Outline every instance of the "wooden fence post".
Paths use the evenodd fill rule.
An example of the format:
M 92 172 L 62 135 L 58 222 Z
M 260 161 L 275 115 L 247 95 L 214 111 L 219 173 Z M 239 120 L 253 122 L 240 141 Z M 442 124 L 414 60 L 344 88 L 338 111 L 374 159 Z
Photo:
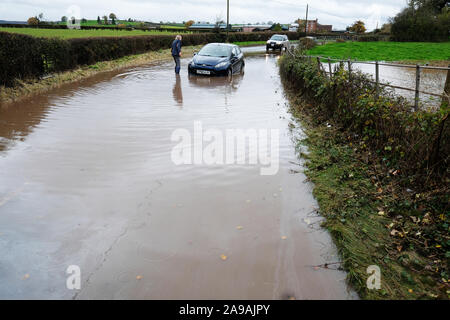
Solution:
M 447 71 L 447 76 L 444 88 L 443 96 L 442 100 L 442 104 L 446 103 L 450 103 L 450 70 L 450 66 L 449 64 L 449 68 Z
M 379 97 L 379 89 L 380 85 L 378 84 L 380 84 L 379 79 L 379 63 L 377 60 L 375 64 L 376 70 L 376 99 L 380 98 Z
M 416 66 L 416 81 L 415 98 L 415 105 L 414 105 L 416 112 L 418 109 L 419 105 L 420 91 L 419 93 L 420 87 L 420 66 L 418 63 Z
M 352 72 L 351 67 L 351 61 L 352 60 L 348 59 L 348 66 L 349 78 L 349 82 L 351 82 L 351 70 Z
M 332 69 L 330 57 L 328 57 L 328 62 L 330 75 L 330 79 L 332 79 L 332 73 L 333 75 L 332 70 Z

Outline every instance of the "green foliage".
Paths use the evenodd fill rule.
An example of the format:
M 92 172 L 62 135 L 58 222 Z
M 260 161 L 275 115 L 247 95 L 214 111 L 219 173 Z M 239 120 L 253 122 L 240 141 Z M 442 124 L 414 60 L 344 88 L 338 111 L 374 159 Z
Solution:
M 307 139 L 301 143 L 308 145 L 307 164 L 307 175 L 315 185 L 314 194 L 320 204 L 320 213 L 327 218 L 324 225 L 330 232 L 340 252 L 344 267 L 348 272 L 348 279 L 364 299 L 420 299 L 448 298 L 448 264 L 450 251 L 449 230 L 449 178 L 450 130 L 448 121 L 449 107 L 443 104 L 437 112 L 425 111 L 413 112 L 404 99 L 382 90 L 378 99 L 370 78 L 362 73 L 352 72 L 350 81 L 348 71 L 338 66 L 332 80 L 320 70 L 316 61 L 302 58 L 303 52 L 295 52 L 296 58 L 286 54 L 280 60 L 280 73 L 295 111 L 306 128 Z M 365 283 L 367 276 L 365 268 L 373 263 L 382 269 L 382 290 L 367 290 Z
M 276 32 L 282 31 L 282 27 L 280 23 L 277 23 L 272 26 L 272 30 Z
M 35 26 L 39 25 L 39 21 L 38 18 L 34 17 L 30 17 L 27 21 L 27 24 L 31 26 Z
M 282 76 L 293 82 L 306 98 L 314 102 L 318 120 L 327 121 L 332 120 L 353 134 L 359 137 L 361 146 L 383 158 L 386 166 L 391 168 L 400 169 L 403 173 L 428 176 L 446 174 L 450 152 L 450 130 L 446 121 L 449 110 L 448 105 L 442 105 L 440 112 L 417 111 L 413 113 L 405 99 L 394 95 L 384 88 L 378 98 L 375 93 L 375 85 L 371 82 L 371 78 L 359 72 L 352 72 L 351 82 L 348 73 L 343 67 L 338 67 L 331 81 L 319 68 L 316 61 L 289 57 L 282 58 L 281 67 Z
M 392 23 L 391 32 L 394 40 L 399 41 L 448 41 L 449 37 L 450 23 L 450 7 L 447 5 L 448 1 L 436 0 L 415 0 L 409 2 L 408 6 L 395 17 L 393 18 Z
M 0 33 L 0 85 L 13 86 L 15 78 L 35 78 L 41 76 L 45 71 L 44 64 L 39 49 L 41 48 L 39 39 L 27 36 L 12 34 L 6 34 Z
M 355 32 L 359 34 L 365 33 L 366 29 L 365 24 L 363 21 L 359 20 L 355 22 L 354 23 L 349 29 L 351 31 Z
M 312 39 L 307 37 L 303 37 L 299 39 L 302 47 L 303 48 L 306 50 L 309 50 L 315 47 L 316 47 L 316 42 Z

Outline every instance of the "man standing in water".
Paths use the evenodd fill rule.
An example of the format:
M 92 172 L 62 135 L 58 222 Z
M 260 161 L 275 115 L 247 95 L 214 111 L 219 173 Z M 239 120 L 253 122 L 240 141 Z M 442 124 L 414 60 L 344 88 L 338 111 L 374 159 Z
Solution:
M 178 74 L 180 73 L 180 58 L 182 54 L 181 52 L 182 42 L 181 44 L 182 39 L 181 35 L 177 35 L 175 39 L 172 44 L 172 55 L 174 59 L 176 65 L 175 68 L 175 73 Z

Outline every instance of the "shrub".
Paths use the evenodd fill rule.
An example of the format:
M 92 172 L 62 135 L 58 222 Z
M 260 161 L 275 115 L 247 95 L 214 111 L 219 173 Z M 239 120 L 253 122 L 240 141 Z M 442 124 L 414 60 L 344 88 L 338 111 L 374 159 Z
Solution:
M 0 33 L 0 85 L 13 86 L 16 79 L 35 78 L 41 76 L 45 71 L 44 64 L 41 53 L 41 40 L 30 36 L 16 34 L 4 33 Z
M 309 50 L 315 47 L 316 46 L 316 42 L 312 39 L 307 37 L 304 37 L 300 39 L 301 46 L 306 50 Z
M 380 95 L 375 95 L 375 87 L 370 76 L 359 72 L 352 72 L 350 82 L 348 72 L 342 67 L 338 67 L 331 81 L 318 67 L 317 61 L 289 56 L 284 56 L 280 64 L 280 68 L 283 79 L 287 80 L 301 93 L 303 98 L 313 103 L 312 111 L 318 121 L 332 121 L 349 134 L 359 136 L 361 144 L 369 151 L 383 159 L 384 165 L 407 174 L 424 177 L 423 181 L 428 181 L 430 177 L 446 179 L 450 150 L 450 128 L 447 120 L 449 111 L 449 104 L 443 104 L 438 112 L 421 110 L 414 112 L 406 100 L 395 95 L 389 89 L 380 89 Z
M 35 26 L 39 25 L 39 20 L 35 17 L 31 17 L 27 20 L 27 24 L 31 26 Z
M 376 35 L 362 35 L 357 37 L 357 41 L 364 42 L 374 42 L 382 40 L 380 36 Z
M 391 28 L 391 32 L 395 41 L 447 41 L 449 37 L 450 23 L 450 8 L 446 2 L 447 1 L 440 1 L 433 3 L 433 1 L 411 1 L 406 8 L 393 18 Z

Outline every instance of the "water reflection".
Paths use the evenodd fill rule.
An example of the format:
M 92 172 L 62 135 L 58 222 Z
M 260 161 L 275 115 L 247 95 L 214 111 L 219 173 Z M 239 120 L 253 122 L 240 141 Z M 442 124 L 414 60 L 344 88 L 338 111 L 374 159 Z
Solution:
M 230 78 L 226 77 L 209 77 L 205 76 L 189 75 L 189 81 L 192 86 L 198 87 L 206 89 L 211 89 L 215 90 L 218 88 L 226 88 L 230 91 L 237 91 L 243 79 L 244 75 L 239 74 L 234 76 Z
M 183 105 L 183 96 L 181 84 L 181 78 L 179 74 L 176 75 L 176 80 L 172 91 L 173 93 L 173 97 L 175 101 L 180 107 L 180 109 Z

